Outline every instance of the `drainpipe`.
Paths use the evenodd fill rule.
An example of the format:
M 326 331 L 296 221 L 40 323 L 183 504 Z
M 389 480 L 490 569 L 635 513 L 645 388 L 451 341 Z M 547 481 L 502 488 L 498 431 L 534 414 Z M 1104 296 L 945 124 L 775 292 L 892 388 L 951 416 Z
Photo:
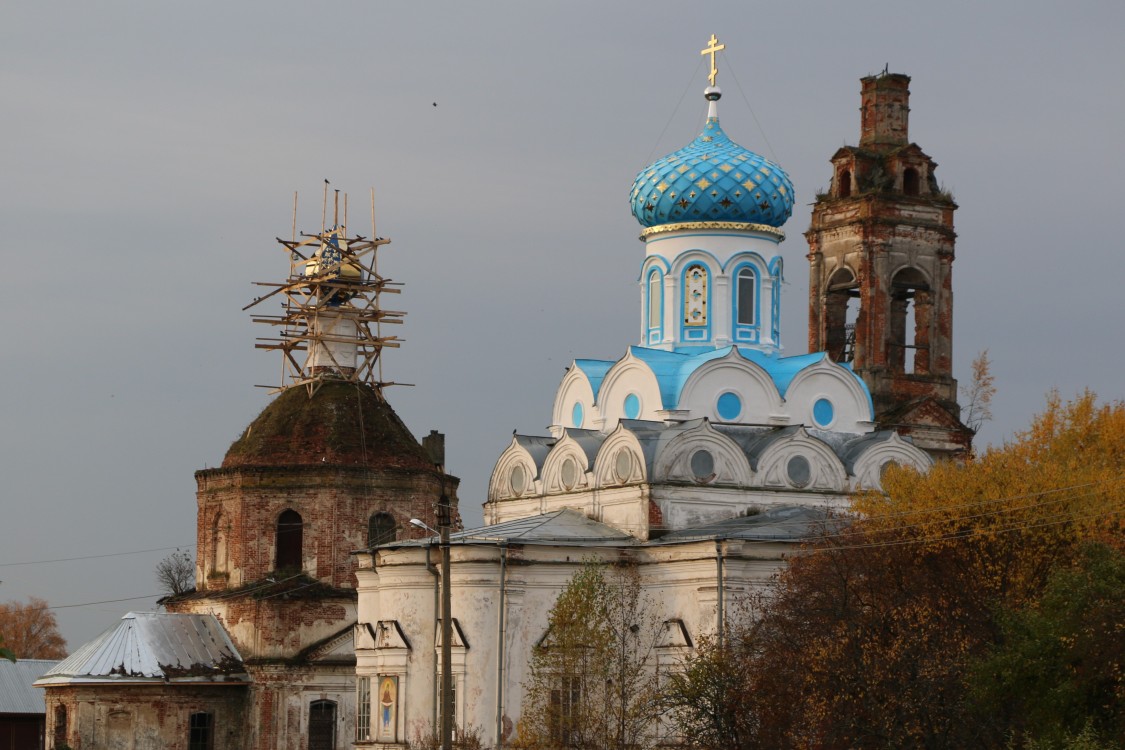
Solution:
M 716 539 L 715 544 L 717 571 L 717 626 L 719 647 L 722 649 L 724 642 L 724 612 L 725 608 L 724 601 L 724 578 L 722 540 Z
M 434 579 L 434 593 L 433 591 L 434 602 L 433 606 L 436 620 L 440 604 L 439 574 L 436 568 L 431 561 L 431 552 L 432 544 L 428 543 L 425 548 L 426 552 L 426 556 L 425 563 L 427 571 L 431 573 Z M 439 691 L 439 664 L 435 658 L 434 671 L 434 696 L 431 722 L 431 726 L 436 728 L 438 719 Z
M 508 557 L 508 540 L 501 540 L 500 545 L 499 599 L 497 650 L 496 681 L 497 688 L 496 709 L 496 748 L 503 748 L 503 700 L 504 678 L 505 638 L 506 588 L 506 568 Z

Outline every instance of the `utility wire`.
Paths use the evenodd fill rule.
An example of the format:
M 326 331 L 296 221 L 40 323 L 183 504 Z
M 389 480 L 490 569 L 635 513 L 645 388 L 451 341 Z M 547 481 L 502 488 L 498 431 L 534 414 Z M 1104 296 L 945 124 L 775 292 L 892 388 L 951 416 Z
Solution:
M 41 560 L 0 563 L 0 567 L 6 567 L 30 565 L 83 560 L 105 558 L 162 551 L 183 549 L 196 547 L 196 543 L 171 547 L 155 548 L 91 555 L 60 558 Z

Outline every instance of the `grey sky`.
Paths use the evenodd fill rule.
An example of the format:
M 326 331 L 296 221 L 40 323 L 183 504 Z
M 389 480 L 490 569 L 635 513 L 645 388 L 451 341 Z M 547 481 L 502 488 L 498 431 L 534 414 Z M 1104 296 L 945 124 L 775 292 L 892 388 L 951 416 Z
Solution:
M 7 246 L 0 467 L 3 519 L 0 536 L 0 600 L 39 595 L 58 606 L 154 593 L 152 567 L 166 552 L 23 566 L 7 564 L 195 543 L 194 470 L 218 464 L 230 443 L 267 401 L 258 384 L 277 383 L 280 362 L 252 348 L 257 331 L 240 308 L 256 294 L 251 282 L 278 280 L 289 268 L 273 237 L 290 233 L 292 192 L 302 192 L 298 228 L 317 228 L 323 178 L 352 196 L 352 227 L 365 234 L 367 190 L 376 188 L 378 232 L 393 239 L 380 267 L 406 289 L 387 306 L 407 310 L 404 348 L 387 354 L 386 375 L 417 387 L 392 389 L 388 397 L 415 434 L 442 429 L 467 523 L 478 524 L 488 475 L 513 430 L 542 432 L 562 370 L 575 357 L 617 357 L 639 337 L 637 274 L 643 249 L 626 197 L 636 171 L 696 136 L 704 116 L 702 47 L 713 32 L 728 46 L 719 74 L 722 126 L 734 140 L 779 162 L 793 178 L 799 204 L 787 226 L 783 340 L 790 355 L 806 351 L 808 205 L 828 182 L 831 153 L 858 138 L 859 77 L 889 68 L 912 75 L 911 138 L 939 162 L 938 178 L 958 199 L 954 370 L 964 380 L 974 353 L 989 348 L 999 391 L 984 440 L 996 442 L 1025 426 L 1052 387 L 1069 396 L 1088 386 L 1108 400 L 1123 397 L 1120 201 L 1125 125 L 1125 6 L 1118 2 L 756 3 L 366 3 L 10 3 L 0 12 L 1 222 Z M 72 649 L 151 599 L 57 610 Z

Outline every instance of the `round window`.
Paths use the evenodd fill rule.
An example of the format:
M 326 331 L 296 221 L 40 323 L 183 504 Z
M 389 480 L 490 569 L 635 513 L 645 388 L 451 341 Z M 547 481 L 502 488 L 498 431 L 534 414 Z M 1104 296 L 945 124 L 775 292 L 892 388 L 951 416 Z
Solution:
M 517 465 L 511 470 L 510 477 L 510 486 L 513 494 L 519 496 L 527 489 L 527 479 L 526 472 L 523 466 Z
M 633 468 L 633 457 L 629 450 L 623 448 L 618 451 L 615 457 L 614 470 L 617 480 L 621 482 L 625 482 L 631 477 Z
M 575 402 L 575 403 L 572 409 L 572 425 L 576 428 L 581 428 L 582 426 L 584 415 L 584 411 L 581 402 Z
M 714 473 L 714 460 L 712 455 L 706 450 L 698 450 L 691 456 L 690 463 L 690 467 L 693 474 L 698 480 L 705 481 L 713 477 Z
M 733 421 L 738 418 L 742 410 L 742 405 L 740 397 L 736 394 L 732 392 L 726 392 L 719 396 L 716 405 L 716 410 L 720 418 L 726 421 Z
M 807 459 L 802 456 L 794 456 L 787 462 L 787 472 L 790 482 L 797 487 L 804 487 L 808 485 L 811 479 L 811 467 Z
M 826 428 L 831 425 L 834 419 L 834 408 L 832 402 L 825 398 L 820 398 L 813 404 L 813 418 L 816 425 L 823 428 Z
M 563 487 L 568 490 L 572 489 L 577 483 L 578 468 L 576 463 L 573 458 L 567 458 L 561 466 L 560 475 Z
M 636 419 L 640 416 L 641 408 L 641 403 L 639 397 L 635 394 L 632 393 L 627 395 L 624 401 L 624 414 L 627 419 Z

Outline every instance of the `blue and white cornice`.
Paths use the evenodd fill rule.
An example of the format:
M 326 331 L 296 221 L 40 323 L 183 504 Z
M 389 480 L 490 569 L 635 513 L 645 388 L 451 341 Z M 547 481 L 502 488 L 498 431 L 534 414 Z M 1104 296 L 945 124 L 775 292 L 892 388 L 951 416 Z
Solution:
M 775 426 L 806 425 L 815 429 L 864 434 L 874 429 L 872 400 L 864 383 L 847 367 L 834 362 L 823 353 L 780 358 L 754 349 L 735 347 L 690 353 L 631 346 L 620 360 L 575 360 L 558 388 L 552 414 L 552 433 L 558 436 L 570 428 L 612 431 L 620 420 L 680 421 L 705 417 L 714 422 Z

